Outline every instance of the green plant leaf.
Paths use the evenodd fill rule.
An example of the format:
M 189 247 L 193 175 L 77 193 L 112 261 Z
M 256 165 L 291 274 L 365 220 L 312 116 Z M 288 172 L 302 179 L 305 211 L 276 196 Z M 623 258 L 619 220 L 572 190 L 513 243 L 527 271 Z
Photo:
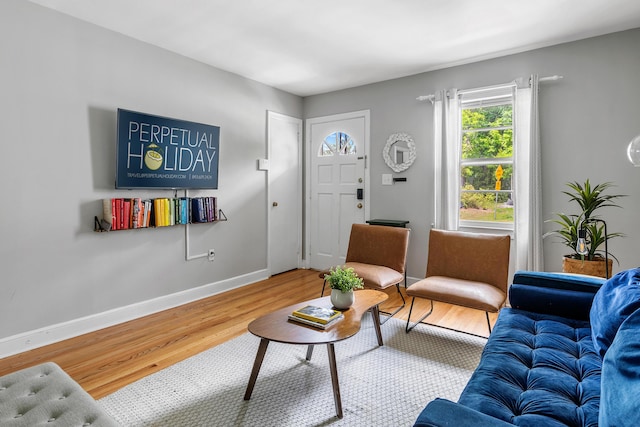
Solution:
M 570 182 L 566 184 L 571 191 L 561 191 L 568 196 L 570 202 L 576 202 L 580 208 L 580 212 L 576 214 L 555 213 L 556 218 L 547 221 L 555 224 L 560 227 L 547 233 L 543 237 L 554 235 L 560 238 L 560 241 L 570 249 L 570 256 L 578 259 L 582 258 L 576 251 L 579 227 L 585 228 L 587 232 L 587 244 L 590 252 L 583 258 L 591 260 L 603 254 L 602 247 L 606 241 L 616 237 L 622 237 L 623 233 L 613 232 L 608 232 L 605 239 L 603 219 L 594 212 L 605 207 L 620 207 L 614 200 L 627 196 L 616 194 L 602 194 L 614 186 L 610 181 L 594 185 L 587 178 L 584 183 L 577 182 Z M 618 261 L 614 254 L 608 253 L 612 258 Z
M 362 278 L 358 277 L 353 268 L 345 268 L 338 266 L 330 270 L 329 274 L 325 274 L 325 278 L 329 284 L 330 288 L 339 290 L 344 293 L 357 289 L 361 289 L 364 287 Z

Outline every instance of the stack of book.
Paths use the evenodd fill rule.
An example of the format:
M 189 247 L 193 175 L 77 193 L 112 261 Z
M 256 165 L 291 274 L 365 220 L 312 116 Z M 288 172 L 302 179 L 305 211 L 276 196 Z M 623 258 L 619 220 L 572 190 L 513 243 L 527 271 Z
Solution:
M 289 315 L 289 319 L 297 322 L 316 327 L 321 329 L 325 329 L 330 326 L 343 316 L 342 312 L 332 309 L 311 305 L 307 305 L 295 311 Z
M 111 230 L 117 230 L 135 228 L 146 228 L 154 225 L 151 214 L 153 200 L 145 200 L 138 198 L 125 199 L 124 198 L 103 199 L 103 216 L 106 221 L 111 224 Z
M 218 220 L 217 199 L 216 197 L 199 197 L 191 199 L 191 222 L 210 222 Z
M 190 222 L 188 203 L 189 205 L 189 198 L 157 198 L 153 200 L 154 224 L 156 227 L 177 225 L 178 224 L 186 224 Z

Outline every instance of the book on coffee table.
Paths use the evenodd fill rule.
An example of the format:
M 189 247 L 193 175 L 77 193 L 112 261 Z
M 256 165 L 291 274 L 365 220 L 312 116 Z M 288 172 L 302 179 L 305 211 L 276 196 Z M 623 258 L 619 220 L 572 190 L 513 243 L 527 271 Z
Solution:
M 326 324 L 332 321 L 342 315 L 342 312 L 337 310 L 317 306 L 313 305 L 308 305 L 296 310 L 292 314 L 292 316 L 305 319 L 314 322 L 322 324 Z
M 338 316 L 333 318 L 330 322 L 326 323 L 320 323 L 290 314 L 288 317 L 292 321 L 311 326 L 321 329 L 325 329 L 333 325 L 339 319 L 343 317 L 342 313 Z

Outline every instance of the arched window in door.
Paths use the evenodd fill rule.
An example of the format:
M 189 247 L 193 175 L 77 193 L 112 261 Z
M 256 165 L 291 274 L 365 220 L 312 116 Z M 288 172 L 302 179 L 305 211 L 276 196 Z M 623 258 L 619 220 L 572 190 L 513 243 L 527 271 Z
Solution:
M 319 157 L 339 155 L 352 155 L 356 154 L 356 143 L 347 133 L 339 132 L 334 132 L 326 137 L 321 144 L 318 155 Z

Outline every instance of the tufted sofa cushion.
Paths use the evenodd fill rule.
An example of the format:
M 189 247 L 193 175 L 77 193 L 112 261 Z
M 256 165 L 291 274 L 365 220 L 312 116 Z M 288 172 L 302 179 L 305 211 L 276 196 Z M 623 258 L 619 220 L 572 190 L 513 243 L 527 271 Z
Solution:
M 601 360 L 593 348 L 590 325 L 587 321 L 570 319 L 508 308 L 503 308 L 494 330 L 487 343 L 480 363 L 463 392 L 458 403 L 510 423 L 521 426 L 597 426 L 600 391 L 600 374 Z
M 55 363 L 51 362 L 25 369 L 0 377 L 0 426 L 7 427 L 33 427 L 37 426 L 66 427 L 110 427 L 118 425 L 98 404 L 90 395 Z

